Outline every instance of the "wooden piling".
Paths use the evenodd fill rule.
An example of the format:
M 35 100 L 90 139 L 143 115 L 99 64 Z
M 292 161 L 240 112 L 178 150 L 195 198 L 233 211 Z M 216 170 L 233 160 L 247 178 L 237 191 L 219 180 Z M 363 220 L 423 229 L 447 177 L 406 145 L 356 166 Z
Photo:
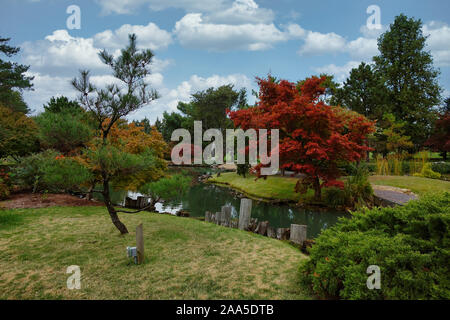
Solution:
M 247 230 L 250 223 L 252 204 L 252 200 L 243 198 L 244 199 L 241 199 L 240 209 L 239 220 L 239 229 L 243 230 Z
M 290 241 L 300 245 L 303 245 L 303 242 L 306 241 L 307 237 L 307 227 L 308 226 L 304 225 L 291 224 L 290 233 Z

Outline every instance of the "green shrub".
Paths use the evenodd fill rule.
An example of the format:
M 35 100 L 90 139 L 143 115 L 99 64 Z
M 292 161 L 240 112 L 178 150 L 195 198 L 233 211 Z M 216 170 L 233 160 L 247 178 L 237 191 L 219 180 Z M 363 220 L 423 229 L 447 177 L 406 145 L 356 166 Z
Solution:
M 373 201 L 373 190 L 368 179 L 369 172 L 365 164 L 361 163 L 360 165 L 354 167 L 354 175 L 347 177 L 343 189 L 335 187 L 330 187 L 323 190 L 323 201 L 329 206 L 335 208 L 342 207 L 357 208 L 371 205 Z
M 450 174 L 450 163 L 448 162 L 434 162 L 436 163 L 432 163 L 432 170 L 441 174 Z
M 330 187 L 325 189 L 324 189 L 322 198 L 325 204 L 330 207 L 337 208 L 346 206 L 349 204 L 350 200 L 349 196 L 345 189 L 341 189 L 337 187 Z
M 343 218 L 334 226 L 322 232 L 310 250 L 310 258 L 301 266 L 302 280 L 318 295 L 324 298 L 331 297 L 347 299 L 450 299 L 450 237 L 450 193 L 444 193 L 439 195 L 429 195 L 417 201 L 410 202 L 406 205 L 392 208 L 383 208 L 367 209 L 354 213 L 352 218 Z M 366 285 L 368 275 L 365 270 L 371 265 L 378 265 L 381 271 L 381 290 L 369 290 Z
M 247 163 L 243 164 L 237 164 L 237 173 L 239 176 L 243 176 L 245 178 L 247 174 L 248 174 L 251 167 L 251 165 Z
M 45 190 L 53 192 L 60 192 L 77 189 L 79 185 L 89 180 L 90 174 L 86 168 L 79 164 L 74 160 L 70 158 L 65 158 L 57 152 L 53 150 L 46 150 L 46 151 L 23 158 L 15 169 L 15 181 L 22 189 L 31 189 L 35 192 Z
M 377 169 L 376 163 L 368 162 L 366 164 L 367 169 L 369 172 L 370 173 L 375 173 Z
M 71 110 L 67 111 L 63 111 L 56 113 L 47 111 L 37 116 L 36 121 L 39 127 L 38 137 L 42 148 L 57 150 L 64 153 L 67 153 L 82 147 L 93 137 L 93 131 L 86 119 L 86 115 L 80 107 L 78 113 Z
M 421 177 L 429 178 L 434 179 L 439 179 L 441 176 L 441 174 L 437 172 L 434 172 L 431 167 L 431 164 L 427 162 L 427 163 L 424 164 L 420 173 L 414 173 L 414 176 Z
M 4 200 L 9 198 L 10 194 L 10 190 L 6 182 L 1 178 L 0 179 L 0 200 Z

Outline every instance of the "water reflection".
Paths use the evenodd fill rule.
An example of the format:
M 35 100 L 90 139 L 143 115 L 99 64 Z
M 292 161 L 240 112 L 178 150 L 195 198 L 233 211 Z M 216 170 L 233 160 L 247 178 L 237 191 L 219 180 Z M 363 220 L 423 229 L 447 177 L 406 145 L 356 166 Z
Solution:
M 328 211 L 315 211 L 307 209 L 296 208 L 288 205 L 274 205 L 262 202 L 253 201 L 252 216 L 260 221 L 269 221 L 271 226 L 276 228 L 281 227 L 289 227 L 291 223 L 298 224 L 308 225 L 308 238 L 315 238 L 322 230 L 335 224 L 340 216 L 347 216 L 345 213 Z M 191 187 L 188 193 L 180 201 L 170 201 L 157 204 L 156 208 L 158 212 L 169 212 L 174 214 L 181 209 L 186 210 L 194 217 L 204 217 L 205 211 L 218 212 L 224 204 L 232 206 L 232 217 L 237 218 L 239 214 L 240 199 L 233 194 L 229 189 L 209 184 L 200 183 Z M 118 192 L 113 192 L 115 203 L 122 204 L 127 193 L 123 191 Z M 141 194 L 138 193 L 128 193 L 128 196 L 135 198 Z

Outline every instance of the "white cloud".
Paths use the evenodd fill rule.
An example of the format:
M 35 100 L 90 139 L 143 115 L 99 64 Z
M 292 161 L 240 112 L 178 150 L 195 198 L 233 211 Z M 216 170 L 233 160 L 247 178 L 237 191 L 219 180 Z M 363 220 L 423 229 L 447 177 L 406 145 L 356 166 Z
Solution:
M 274 19 L 274 14 L 272 10 L 264 8 L 260 8 L 257 3 L 253 0 L 237 0 L 232 3 L 232 6 L 224 10 L 218 10 L 214 12 L 207 16 L 205 20 L 209 22 L 228 24 L 242 24 L 246 23 L 259 24 L 264 24 L 271 23 Z
M 159 91 L 161 98 L 153 102 L 148 106 L 141 109 L 129 116 L 130 119 L 142 119 L 145 117 L 149 118 L 151 122 L 155 121 L 157 117 L 161 118 L 164 111 L 170 112 L 177 111 L 178 102 L 189 102 L 192 94 L 198 91 L 207 89 L 214 86 L 216 88 L 223 85 L 232 84 L 234 85 L 235 89 L 246 88 L 248 92 L 252 90 L 252 81 L 246 76 L 242 74 L 232 74 L 227 76 L 213 75 L 207 78 L 196 75 L 192 75 L 188 80 L 181 82 L 175 89 L 164 88 L 160 88 Z
M 377 39 L 359 37 L 355 40 L 348 42 L 345 48 L 352 58 L 367 61 L 371 60 L 373 56 L 377 55 L 379 53 L 378 48 Z
M 353 68 L 357 68 L 359 66 L 360 62 L 354 61 L 350 61 L 345 64 L 346 65 L 340 66 L 336 66 L 335 64 L 331 64 L 326 66 L 320 67 L 313 69 L 318 73 L 323 73 L 330 74 L 335 76 L 335 80 L 339 82 L 343 82 L 348 76 L 350 72 Z
M 32 42 L 26 42 L 21 46 L 23 50 L 23 58 L 26 63 L 31 65 L 35 69 L 40 69 L 48 67 L 57 68 L 67 68 L 80 66 L 91 69 L 100 69 L 105 68 L 98 56 L 99 49 L 95 48 L 93 44 L 93 39 L 89 38 L 73 37 L 65 30 L 57 30 L 43 40 Z
M 424 25 L 423 29 L 424 35 L 429 36 L 427 40 L 427 44 L 433 56 L 435 64 L 442 67 L 446 67 L 450 66 L 450 27 L 446 24 L 433 21 L 429 23 Z
M 35 77 L 33 81 L 34 87 L 34 91 L 24 91 L 24 98 L 27 103 L 29 108 L 37 113 L 43 111 L 43 105 L 47 103 L 50 99 L 53 96 L 57 97 L 63 95 L 73 99 L 76 97 L 76 92 L 72 88 L 70 81 L 71 81 L 71 77 L 61 77 L 55 76 L 43 75 L 39 73 L 32 72 L 28 72 L 27 75 Z
M 325 34 L 318 32 L 309 31 L 306 33 L 305 42 L 298 52 L 302 55 L 310 55 L 325 54 L 341 52 L 345 51 L 346 40 L 341 36 L 333 32 Z
M 174 33 L 182 45 L 189 48 L 204 49 L 214 51 L 224 51 L 236 49 L 254 51 L 268 49 L 278 42 L 285 41 L 288 39 L 288 35 L 276 28 L 274 24 L 249 24 L 233 25 L 208 23 L 204 21 L 201 13 L 186 14 L 182 19 L 176 22 Z
M 155 24 L 150 22 L 147 26 L 126 24 L 122 26 L 114 31 L 106 30 L 94 36 L 94 45 L 100 48 L 108 48 L 116 49 L 121 48 L 128 43 L 128 35 L 134 33 L 137 35 L 139 48 L 148 48 L 152 50 L 155 50 L 167 48 L 172 42 L 172 38 L 170 33 L 161 29 Z

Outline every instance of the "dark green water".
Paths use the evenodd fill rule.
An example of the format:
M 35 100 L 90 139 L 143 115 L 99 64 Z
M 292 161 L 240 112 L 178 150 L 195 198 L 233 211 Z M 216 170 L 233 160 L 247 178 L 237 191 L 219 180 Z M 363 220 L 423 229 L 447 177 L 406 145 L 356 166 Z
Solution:
M 271 227 L 290 227 L 291 224 L 300 224 L 308 226 L 308 238 L 314 238 L 320 234 L 321 230 L 329 227 L 335 224 L 340 216 L 348 216 L 343 212 L 322 211 L 296 208 L 288 205 L 274 205 L 262 202 L 253 201 L 252 208 L 252 217 L 258 219 L 258 221 L 269 221 Z M 188 211 L 192 217 L 204 217 L 206 211 L 215 212 L 220 211 L 222 206 L 229 205 L 232 207 L 232 216 L 238 219 L 240 203 L 240 199 L 226 188 L 204 183 L 200 183 L 191 187 L 189 191 L 183 198 L 178 201 L 168 201 L 162 204 L 156 206 L 157 211 L 174 213 L 181 209 Z M 128 192 L 113 192 L 114 202 L 121 204 Z M 127 194 L 133 198 L 139 194 Z

